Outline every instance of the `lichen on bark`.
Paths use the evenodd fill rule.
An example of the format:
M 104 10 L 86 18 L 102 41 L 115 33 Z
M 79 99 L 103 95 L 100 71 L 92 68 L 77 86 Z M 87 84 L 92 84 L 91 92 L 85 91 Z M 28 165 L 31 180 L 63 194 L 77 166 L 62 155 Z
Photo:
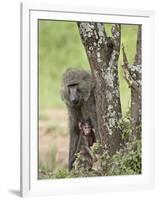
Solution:
M 121 117 L 121 108 L 119 88 L 118 71 L 118 61 L 120 49 L 120 30 L 121 28 L 119 24 L 113 24 L 111 32 L 112 32 L 112 37 L 107 37 L 103 23 L 87 22 L 77 22 L 78 26 L 83 45 L 84 45 L 86 52 L 90 65 L 95 84 L 95 96 L 97 113 L 97 117 L 98 133 L 101 139 L 101 142 L 109 151 L 112 154 L 116 152 L 120 146 L 121 140 L 121 132 L 118 126 L 118 123 Z
M 138 30 L 137 40 L 136 49 L 136 53 L 133 64 L 129 64 L 128 61 L 125 51 L 124 46 L 124 44 L 122 48 L 123 54 L 123 65 L 122 65 L 124 72 L 124 76 L 127 81 L 129 86 L 131 89 L 131 130 L 130 139 L 131 141 L 132 137 L 135 137 L 139 139 L 141 138 L 142 112 L 141 104 L 142 98 L 142 64 L 141 66 L 142 60 L 142 38 L 141 25 L 139 25 Z

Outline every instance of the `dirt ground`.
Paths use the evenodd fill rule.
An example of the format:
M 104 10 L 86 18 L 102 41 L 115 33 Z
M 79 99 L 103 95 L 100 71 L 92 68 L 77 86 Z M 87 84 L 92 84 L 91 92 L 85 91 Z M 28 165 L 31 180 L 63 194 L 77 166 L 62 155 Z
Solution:
M 49 171 L 55 171 L 61 168 L 67 167 L 68 155 L 68 151 L 69 147 L 68 144 L 69 140 L 68 129 L 68 120 L 67 111 L 64 109 L 45 109 L 40 113 L 39 120 L 39 168 L 44 168 Z

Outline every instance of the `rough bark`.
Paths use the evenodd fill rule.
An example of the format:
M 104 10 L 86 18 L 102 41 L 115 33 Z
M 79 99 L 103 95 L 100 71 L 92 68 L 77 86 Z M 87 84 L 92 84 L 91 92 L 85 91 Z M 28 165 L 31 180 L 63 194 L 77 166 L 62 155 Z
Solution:
M 119 88 L 118 71 L 118 61 L 120 49 L 120 25 L 116 24 L 112 24 L 112 37 L 107 37 L 104 27 L 103 23 L 94 23 L 78 22 L 79 31 L 80 33 L 81 39 L 85 48 L 90 65 L 95 84 L 95 96 L 97 116 L 97 122 L 98 132 L 101 142 L 108 150 L 110 154 L 115 153 L 117 149 L 119 149 L 121 142 L 121 133 L 118 127 L 118 123 L 121 116 L 121 108 Z
M 130 139 L 135 136 L 137 138 L 141 138 L 141 113 L 142 115 L 141 108 L 141 101 L 142 83 L 142 78 L 141 74 L 142 70 L 141 69 L 142 55 L 141 50 L 142 52 L 141 37 L 141 25 L 139 25 L 137 39 L 136 50 L 136 54 L 134 60 L 134 64 L 129 64 L 128 61 L 124 48 L 124 46 L 122 47 L 123 55 L 123 65 L 122 65 L 124 70 L 125 78 L 127 81 L 131 90 L 131 128 L 132 132 L 130 136 Z

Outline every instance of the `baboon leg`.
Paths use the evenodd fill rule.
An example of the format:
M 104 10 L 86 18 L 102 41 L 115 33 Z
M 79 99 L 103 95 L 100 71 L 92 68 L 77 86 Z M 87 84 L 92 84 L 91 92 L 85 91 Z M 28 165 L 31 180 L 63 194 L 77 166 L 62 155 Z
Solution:
M 77 144 L 79 139 L 79 136 L 78 135 L 74 133 L 75 134 L 70 135 L 70 142 L 69 146 L 70 144 L 69 149 L 69 162 L 68 166 L 69 172 L 71 170 L 76 157 L 75 155 L 76 151 Z

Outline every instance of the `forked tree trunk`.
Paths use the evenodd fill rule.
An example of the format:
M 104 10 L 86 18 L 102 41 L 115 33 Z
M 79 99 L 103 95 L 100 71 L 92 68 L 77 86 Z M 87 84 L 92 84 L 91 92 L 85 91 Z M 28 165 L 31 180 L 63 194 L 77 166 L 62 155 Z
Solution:
M 139 25 L 137 39 L 136 50 L 136 54 L 134 60 L 135 60 L 133 65 L 130 65 L 128 62 L 124 48 L 124 46 L 122 47 L 123 53 L 123 67 L 125 75 L 125 79 L 126 79 L 131 89 L 131 127 L 132 133 L 131 131 L 130 139 L 135 136 L 136 138 L 140 139 L 141 137 L 141 113 L 142 115 L 141 108 L 141 100 L 142 82 L 141 84 L 142 78 L 141 74 L 142 70 L 141 65 L 142 60 L 141 59 L 142 55 L 141 50 L 142 50 L 141 41 L 141 25 Z
M 107 37 L 104 27 L 103 23 L 96 23 L 78 22 L 79 31 L 80 33 L 81 39 L 85 48 L 86 52 L 90 65 L 92 73 L 95 83 L 95 95 L 97 116 L 97 120 L 98 132 L 101 142 L 108 150 L 110 154 L 114 153 L 119 149 L 121 142 L 121 132 L 118 126 L 119 119 L 121 118 L 121 108 L 119 88 L 118 69 L 118 61 L 120 49 L 120 30 L 121 28 L 119 24 L 112 25 L 112 37 Z

